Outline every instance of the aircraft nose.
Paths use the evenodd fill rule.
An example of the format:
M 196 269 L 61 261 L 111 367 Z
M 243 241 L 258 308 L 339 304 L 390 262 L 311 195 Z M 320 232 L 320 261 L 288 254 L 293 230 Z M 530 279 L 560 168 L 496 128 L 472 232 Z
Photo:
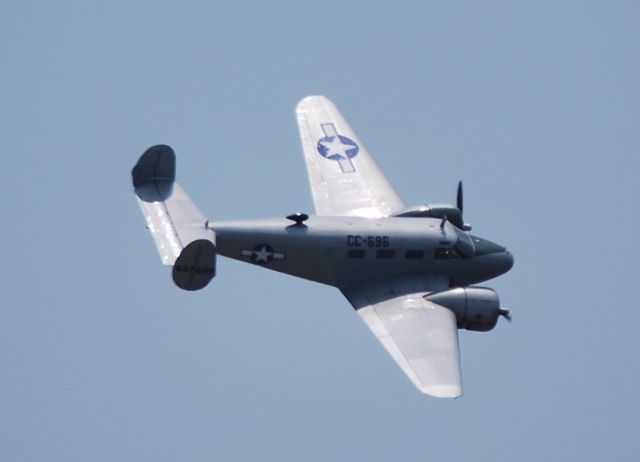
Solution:
M 501 265 L 503 266 L 504 270 L 505 273 L 509 271 L 513 266 L 514 262 L 514 258 L 512 254 L 510 252 L 505 250 L 505 252 L 500 255 Z

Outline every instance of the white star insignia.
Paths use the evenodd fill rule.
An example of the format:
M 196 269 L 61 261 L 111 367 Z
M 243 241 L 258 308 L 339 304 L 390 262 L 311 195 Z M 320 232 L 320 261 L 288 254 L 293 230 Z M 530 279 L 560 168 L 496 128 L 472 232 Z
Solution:
M 264 244 L 260 250 L 258 250 L 254 251 L 253 255 L 256 262 L 262 262 L 260 261 L 267 263 L 269 260 L 269 256 L 270 258 L 273 254 L 274 253 L 268 251 L 266 246 Z
M 326 149 L 326 157 L 331 157 L 337 155 L 344 157 L 348 157 L 346 152 L 356 147 L 354 144 L 344 144 L 341 140 L 339 136 L 334 136 L 332 141 L 321 141 L 322 146 Z

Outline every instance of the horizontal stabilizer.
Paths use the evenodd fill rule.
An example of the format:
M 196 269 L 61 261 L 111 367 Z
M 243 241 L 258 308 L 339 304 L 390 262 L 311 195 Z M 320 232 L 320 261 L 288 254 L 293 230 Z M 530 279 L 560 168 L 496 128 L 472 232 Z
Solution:
M 172 148 L 165 145 L 158 145 L 150 148 L 142 155 L 132 171 L 132 178 L 137 200 L 158 250 L 163 264 L 170 266 L 176 265 L 173 271 L 174 282 L 180 287 L 187 290 L 196 290 L 205 286 L 215 274 L 215 234 L 207 225 L 207 219 L 175 180 L 176 157 Z

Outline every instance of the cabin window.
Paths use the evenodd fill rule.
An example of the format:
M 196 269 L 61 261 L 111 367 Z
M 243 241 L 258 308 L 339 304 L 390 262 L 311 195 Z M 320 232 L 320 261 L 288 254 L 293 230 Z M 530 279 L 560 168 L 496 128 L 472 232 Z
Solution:
M 424 250 L 407 250 L 405 254 L 405 258 L 414 260 L 423 259 L 425 254 Z
M 376 257 L 380 259 L 391 259 L 395 257 L 395 250 L 393 249 L 378 249 L 376 253 Z
M 435 251 L 434 258 L 437 260 L 446 260 L 459 259 L 460 256 L 453 247 L 438 247 Z
M 347 254 L 348 258 L 364 258 L 367 252 L 363 249 L 350 249 Z

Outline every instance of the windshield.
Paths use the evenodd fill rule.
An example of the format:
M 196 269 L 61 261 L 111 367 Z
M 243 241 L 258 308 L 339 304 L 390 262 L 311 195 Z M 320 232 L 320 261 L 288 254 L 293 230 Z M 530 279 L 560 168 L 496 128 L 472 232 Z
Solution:
M 485 239 L 475 236 L 471 236 L 475 247 L 475 255 L 479 256 L 497 253 L 501 253 L 506 251 L 506 248 Z
M 458 228 L 455 228 L 457 239 L 455 244 L 455 248 L 458 252 L 463 258 L 469 258 L 475 255 L 475 248 L 474 243 L 471 238 L 469 234 L 465 232 Z

